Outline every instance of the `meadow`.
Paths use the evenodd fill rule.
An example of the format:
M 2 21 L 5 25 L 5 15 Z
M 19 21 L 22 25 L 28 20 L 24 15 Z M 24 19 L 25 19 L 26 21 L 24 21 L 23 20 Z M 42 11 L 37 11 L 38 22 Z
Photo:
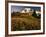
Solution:
M 11 15 L 11 31 L 17 31 L 30 30 L 40 30 L 41 29 L 40 18 L 37 18 L 31 15 L 28 15 L 28 13 L 23 13 L 25 14 L 21 13 L 14 13 L 12 14 Z

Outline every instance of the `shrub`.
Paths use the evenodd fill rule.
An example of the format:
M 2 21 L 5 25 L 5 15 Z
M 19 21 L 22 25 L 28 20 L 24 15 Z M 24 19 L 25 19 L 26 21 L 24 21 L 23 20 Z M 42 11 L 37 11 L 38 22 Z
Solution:
M 15 15 L 16 16 L 20 16 L 22 14 L 20 12 L 16 12 Z
M 15 16 L 15 12 L 13 12 L 12 14 L 11 12 L 11 16 Z

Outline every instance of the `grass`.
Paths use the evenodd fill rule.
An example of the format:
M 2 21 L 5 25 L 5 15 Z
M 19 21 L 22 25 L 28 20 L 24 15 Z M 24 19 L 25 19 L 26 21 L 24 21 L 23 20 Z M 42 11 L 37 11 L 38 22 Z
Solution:
M 15 16 L 11 18 L 11 25 L 12 23 L 11 28 L 12 26 L 11 30 L 13 31 L 17 31 L 26 30 L 40 30 L 41 29 L 40 24 L 40 19 L 36 18 L 32 16 L 23 16 L 19 15 L 21 16 Z

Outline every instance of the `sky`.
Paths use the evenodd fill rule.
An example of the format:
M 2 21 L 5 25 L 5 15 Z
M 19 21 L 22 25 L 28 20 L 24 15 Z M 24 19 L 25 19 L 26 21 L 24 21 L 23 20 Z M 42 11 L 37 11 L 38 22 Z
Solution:
M 41 7 L 35 7 L 31 6 L 33 7 L 29 6 L 13 6 L 12 4 L 11 8 L 11 12 L 19 12 L 23 10 L 25 8 L 29 8 L 39 11 L 41 10 Z

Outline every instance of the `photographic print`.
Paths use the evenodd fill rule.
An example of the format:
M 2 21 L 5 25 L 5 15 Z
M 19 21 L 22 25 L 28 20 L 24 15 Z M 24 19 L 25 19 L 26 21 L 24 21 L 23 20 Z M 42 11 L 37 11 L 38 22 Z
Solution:
M 37 4 L 34 2 L 35 3 L 31 2 L 8 2 L 8 34 L 13 35 L 25 35 L 29 34 L 27 35 L 34 34 L 43 34 L 44 32 L 44 21 L 43 23 L 44 19 L 45 18 L 43 18 L 45 14 L 44 15 L 45 11 L 44 13 L 45 6 L 44 8 L 44 3 L 37 3 Z
M 30 30 L 40 30 L 41 28 L 41 20 L 40 22 L 41 18 L 41 7 L 37 7 L 31 6 L 33 7 L 29 6 L 17 6 L 11 5 L 11 31 L 17 31 Z

